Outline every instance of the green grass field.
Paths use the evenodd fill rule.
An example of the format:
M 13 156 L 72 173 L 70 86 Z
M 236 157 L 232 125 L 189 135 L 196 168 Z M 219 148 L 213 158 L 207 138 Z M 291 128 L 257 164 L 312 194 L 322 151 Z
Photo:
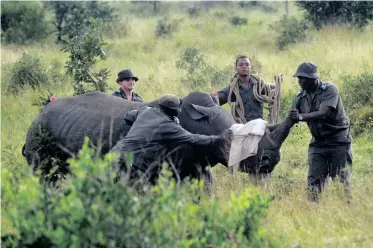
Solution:
M 282 17 L 285 11 L 281 8 L 278 12 L 269 14 L 257 10 L 253 11 L 238 9 L 213 9 L 193 19 L 185 13 L 167 12 L 170 19 L 180 20 L 177 32 L 170 38 L 156 38 L 155 33 L 156 23 L 160 16 L 139 17 L 133 14 L 125 14 L 118 25 L 122 25 L 125 17 L 129 18 L 131 25 L 128 36 L 113 34 L 107 38 L 107 60 L 99 63 L 96 68 L 109 68 L 112 72 L 109 80 L 110 92 L 118 87 L 115 81 L 117 72 L 125 68 L 131 68 L 140 78 L 135 89 L 147 102 L 166 93 L 174 93 L 181 97 L 193 90 L 202 90 L 198 88 L 189 88 L 181 83 L 180 78 L 185 77 L 184 72 L 174 66 L 187 47 L 198 47 L 207 57 L 207 63 L 221 69 L 231 66 L 233 73 L 235 57 L 242 54 L 255 57 L 262 65 L 261 76 L 267 81 L 271 81 L 274 75 L 280 73 L 284 73 L 283 93 L 298 91 L 297 81 L 292 76 L 301 62 L 312 61 L 318 65 L 322 79 L 334 82 L 342 92 L 341 77 L 345 75 L 358 75 L 373 68 L 373 26 L 371 25 L 362 30 L 351 29 L 343 26 L 328 26 L 318 32 L 314 31 L 308 36 L 305 42 L 292 45 L 285 51 L 278 51 L 275 45 L 276 33 L 267 26 Z M 273 173 L 269 191 L 264 193 L 275 196 L 263 225 L 263 232 L 267 232 L 273 240 L 286 247 L 373 247 L 373 141 L 367 136 L 353 138 L 353 201 L 349 206 L 345 203 L 340 183 L 330 181 L 320 204 L 311 203 L 306 199 L 307 151 L 310 135 L 306 125 L 297 124 L 282 147 L 282 159 Z M 51 38 L 44 42 L 28 46 L 1 45 L 2 82 L 1 109 L 1 171 L 10 171 L 19 176 L 27 166 L 21 152 L 29 125 L 39 112 L 38 107 L 32 105 L 40 95 L 45 95 L 45 89 L 35 90 L 26 90 L 15 95 L 8 94 L 6 90 L 7 68 L 21 57 L 23 52 L 31 52 L 40 56 L 47 69 L 58 68 L 63 73 L 63 66 L 69 55 L 62 52 Z M 223 202 L 227 200 L 232 192 L 240 192 L 246 188 L 251 187 L 245 174 L 230 175 L 227 169 L 221 166 L 217 166 L 212 169 L 217 180 L 213 196 Z M 67 78 L 60 81 L 51 81 L 49 87 L 56 96 L 68 96 L 73 94 L 72 83 Z M 228 18 L 233 15 L 248 16 L 248 25 L 238 26 L 231 25 Z M 5 219 L 1 217 L 2 233 L 6 233 L 12 230 Z M 300 16 L 300 12 L 290 4 L 290 15 Z M 217 88 L 211 87 L 211 91 Z

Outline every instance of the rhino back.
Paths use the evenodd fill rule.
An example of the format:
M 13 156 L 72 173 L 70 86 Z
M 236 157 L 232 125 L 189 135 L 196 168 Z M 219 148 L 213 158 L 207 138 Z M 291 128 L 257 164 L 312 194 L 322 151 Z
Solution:
M 55 139 L 58 144 L 74 154 L 80 149 L 84 141 L 84 137 L 88 135 L 91 144 L 97 147 L 101 147 L 101 151 L 105 153 L 123 136 L 127 133 L 130 127 L 126 126 L 123 116 L 130 110 L 139 108 L 145 104 L 132 102 L 100 92 L 91 92 L 83 95 L 58 99 L 53 102 L 48 104 L 47 106 L 37 119 L 37 122 L 41 122 L 43 125 Z

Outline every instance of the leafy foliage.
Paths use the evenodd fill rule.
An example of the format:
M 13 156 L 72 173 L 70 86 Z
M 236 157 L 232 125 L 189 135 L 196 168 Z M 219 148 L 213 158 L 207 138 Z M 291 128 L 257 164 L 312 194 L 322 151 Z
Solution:
M 296 4 L 307 11 L 306 18 L 312 22 L 318 29 L 327 24 L 335 24 L 342 23 L 349 24 L 354 26 L 361 27 L 365 26 L 368 22 L 368 21 L 373 19 L 373 2 L 367 1 L 297 1 Z
M 6 43 L 27 44 L 41 40 L 47 36 L 49 27 L 45 19 L 45 13 L 44 9 L 40 7 L 38 3 L 28 2 L 22 2 L 10 1 L 8 2 L 1 2 L 1 40 Z
M 196 5 L 193 7 L 191 7 L 187 9 L 187 11 L 190 17 L 193 18 L 194 18 L 200 15 L 201 13 L 201 7 Z
M 48 81 L 48 75 L 38 56 L 26 53 L 23 53 L 22 57 L 13 65 L 11 66 L 10 71 L 10 76 L 9 81 L 7 87 L 7 91 L 10 92 L 15 93 L 25 88 L 25 86 L 29 86 L 34 89 L 42 85 L 46 85 Z
M 255 191 L 247 191 L 239 196 L 232 195 L 231 199 L 223 206 L 219 201 L 206 199 L 203 190 L 203 183 L 193 182 L 177 186 L 174 180 L 170 179 L 171 174 L 168 170 L 164 170 L 164 175 L 155 187 L 143 187 L 141 193 L 125 184 L 114 183 L 115 174 L 111 168 L 110 163 L 117 159 L 113 154 L 108 154 L 102 159 L 95 157 L 94 150 L 88 147 L 88 138 L 85 143 L 77 158 L 70 160 L 73 176 L 69 176 L 63 185 L 59 189 L 43 187 L 33 175 L 26 176 L 18 183 L 12 183 L 12 174 L 7 175 L 8 180 L 4 184 L 4 199 L 7 204 L 4 213 L 9 219 L 14 228 L 15 232 L 2 237 L 3 243 L 10 247 L 36 246 L 41 247 L 238 247 L 267 247 L 271 245 L 260 230 L 260 221 L 265 215 L 270 201 Z
M 108 86 L 106 81 L 110 73 L 110 72 L 107 68 L 102 69 L 97 73 L 92 71 L 91 69 L 97 62 L 96 56 L 102 59 L 107 58 L 103 48 L 106 43 L 103 38 L 102 29 L 102 24 L 100 20 L 91 18 L 91 23 L 86 33 L 82 36 L 76 36 L 69 40 L 62 50 L 62 51 L 70 53 L 70 61 L 66 61 L 67 73 L 73 76 L 75 82 L 74 89 L 74 94 L 79 95 L 92 90 L 105 92 Z
M 158 20 L 156 28 L 156 36 L 159 37 L 163 37 L 163 38 L 172 36 L 173 33 L 177 31 L 179 21 L 175 20 L 169 20 L 166 16 L 165 18 Z
M 293 44 L 304 41 L 305 40 L 310 29 L 312 25 L 307 21 L 305 20 L 299 20 L 294 17 L 288 18 L 285 15 L 281 20 L 277 22 L 273 25 L 270 25 L 270 28 L 274 30 L 278 35 L 276 40 L 276 44 L 279 49 L 282 50 L 286 48 L 289 44 Z
M 190 47 L 185 49 L 184 53 L 179 61 L 176 62 L 176 67 L 185 71 L 186 75 L 181 81 L 190 87 L 197 88 L 204 88 L 209 86 L 210 77 L 214 72 L 213 68 L 206 63 L 207 56 L 201 52 L 198 48 L 194 47 Z
M 249 19 L 237 16 L 235 16 L 230 19 L 232 20 L 230 20 L 233 25 L 238 26 L 247 24 L 248 20 Z
M 278 8 L 275 8 L 278 6 L 274 6 L 274 3 L 263 1 L 239 1 L 238 3 L 240 7 L 245 8 L 251 8 L 260 9 L 264 11 L 265 12 L 271 13 L 276 12 Z
M 353 132 L 354 135 L 360 135 L 365 132 L 369 133 L 373 132 L 373 101 L 372 97 L 373 93 L 373 74 L 369 72 L 365 72 L 360 75 L 356 76 L 349 75 L 342 77 L 343 83 L 343 94 L 342 92 L 343 103 L 350 118 Z
M 108 3 L 96 1 L 49 1 L 44 4 L 52 9 L 55 15 L 55 20 L 52 22 L 55 27 L 55 31 L 57 34 L 57 41 L 61 42 L 74 37 L 83 35 L 86 27 L 90 25 L 90 18 L 100 18 L 104 22 L 109 22 L 115 20 L 115 10 L 116 9 L 109 7 Z
M 44 127 L 42 123 L 38 123 L 33 126 L 32 135 L 32 139 L 33 141 L 30 145 L 30 150 L 37 151 L 38 156 L 35 158 L 34 165 L 34 169 L 36 173 L 40 178 L 40 182 L 46 185 L 54 186 L 59 183 L 60 179 L 65 178 L 66 174 L 70 173 L 70 170 L 66 161 L 68 155 L 62 151 L 58 146 L 55 138 L 51 136 L 48 130 Z
M 36 100 L 37 101 L 33 103 L 33 106 L 38 106 L 40 110 L 41 113 L 42 111 L 48 103 L 50 103 L 52 98 L 56 99 L 55 98 L 55 96 L 53 96 L 53 92 L 52 94 L 48 89 L 46 93 L 46 97 L 44 96 L 38 96 L 40 97 Z

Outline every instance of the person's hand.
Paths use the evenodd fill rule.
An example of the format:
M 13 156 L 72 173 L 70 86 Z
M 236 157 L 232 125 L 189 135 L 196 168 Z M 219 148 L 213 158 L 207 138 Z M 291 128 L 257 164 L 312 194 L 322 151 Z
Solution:
M 279 82 L 282 83 L 283 81 L 283 74 L 278 74 L 274 76 L 274 80 L 276 83 L 276 77 L 279 77 L 280 78 Z
M 293 120 L 299 121 L 299 113 L 297 109 L 290 109 L 288 112 L 288 117 L 292 119 Z
M 218 92 L 214 92 L 210 93 L 211 96 L 214 97 L 218 97 Z
M 226 129 L 219 135 L 222 137 L 228 138 L 230 139 L 232 137 L 233 133 L 233 131 L 229 128 L 227 129 Z

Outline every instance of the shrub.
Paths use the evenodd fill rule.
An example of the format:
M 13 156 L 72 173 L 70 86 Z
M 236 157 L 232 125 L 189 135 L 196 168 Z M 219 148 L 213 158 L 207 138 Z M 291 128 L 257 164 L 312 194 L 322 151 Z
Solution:
M 27 53 L 23 53 L 22 57 L 11 67 L 10 71 L 10 76 L 9 81 L 6 89 L 10 92 L 15 93 L 21 90 L 26 86 L 30 86 L 34 89 L 42 85 L 46 85 L 48 81 L 48 78 L 46 70 L 42 64 L 40 59 L 38 56 L 29 54 Z
M 45 19 L 45 14 L 44 9 L 40 7 L 38 3 L 26 2 L 19 2 L 14 1 L 10 2 L 1 2 L 1 29 L 2 31 L 1 36 L 2 42 L 9 43 L 23 44 L 27 44 L 38 41 L 46 37 L 48 33 L 48 25 Z
M 239 6 L 243 8 L 249 8 L 260 9 L 264 11 L 265 12 L 271 13 L 276 12 L 278 8 L 275 8 L 278 6 L 274 6 L 274 3 L 268 3 L 264 1 L 241 1 L 237 3 L 239 4 Z
M 369 21 L 373 19 L 373 2 L 365 1 L 297 1 L 296 4 L 307 11 L 306 18 L 314 24 L 316 28 L 320 29 L 323 25 L 330 24 L 343 23 L 348 24 L 359 27 L 365 26 Z
M 353 136 L 357 136 L 365 134 L 372 135 L 373 129 L 373 109 L 370 105 L 370 107 L 365 107 L 359 108 L 354 110 L 349 113 L 349 115 L 351 122 L 352 130 L 352 134 Z
M 130 12 L 136 14 L 136 16 L 146 17 L 158 15 L 165 15 L 169 11 L 170 5 L 175 4 L 170 2 L 164 1 L 130 1 L 130 2 L 132 6 L 129 6 L 130 10 Z
M 172 36 L 173 33 L 177 31 L 178 25 L 178 21 L 176 20 L 172 20 L 170 21 L 167 17 L 159 20 L 158 20 L 156 28 L 156 36 L 159 37 L 167 37 Z
M 285 15 L 281 20 L 277 22 L 273 25 L 270 25 L 270 28 L 274 30 L 278 34 L 276 42 L 277 47 L 281 50 L 285 49 L 289 44 L 293 44 L 295 43 L 304 41 L 307 36 L 308 32 L 311 28 L 311 24 L 307 21 L 303 20 L 297 20 L 297 19 L 293 17 L 288 19 Z
M 195 17 L 199 16 L 201 12 L 201 8 L 198 6 L 193 6 L 195 7 L 188 8 L 187 11 L 190 17 L 194 18 Z
M 231 199 L 227 202 L 222 203 L 216 200 L 206 198 L 202 190 L 203 183 L 194 182 L 190 183 L 186 182 L 178 186 L 170 177 L 170 172 L 166 170 L 156 186 L 150 188 L 144 186 L 140 193 L 127 185 L 113 182 L 115 176 L 109 164 L 115 158 L 112 154 L 108 154 L 102 159 L 95 157 L 93 149 L 89 148 L 87 139 L 77 158 L 70 160 L 71 169 L 74 176 L 70 176 L 59 189 L 46 188 L 39 184 L 37 178 L 33 176 L 25 176 L 18 182 L 14 182 L 11 174 L 7 175 L 7 179 L 4 184 L 3 200 L 6 202 L 4 212 L 5 216 L 13 226 L 15 234 L 6 234 L 2 236 L 3 244 L 7 244 L 11 247 L 23 247 L 27 246 L 38 247 L 270 247 L 275 247 L 266 238 L 260 228 L 260 221 L 265 215 L 270 201 L 255 191 L 247 191 L 239 196 L 232 195 Z
M 235 16 L 230 19 L 230 20 L 232 24 L 236 26 L 243 25 L 247 24 L 248 20 L 247 18 L 243 18 L 236 16 Z
M 342 77 L 343 83 L 343 91 L 341 95 L 346 111 L 350 118 L 353 134 L 354 135 L 359 135 L 365 132 L 373 132 L 373 101 L 372 97 L 373 93 L 373 74 L 369 72 L 365 72 L 358 76 L 354 76 L 348 75 Z
M 229 84 L 229 81 L 234 72 L 233 68 L 230 66 L 225 68 L 221 70 L 214 69 L 214 73 L 212 74 L 211 81 L 211 85 L 214 87 L 224 87 Z
M 74 95 L 80 95 L 90 91 L 98 91 L 105 92 L 108 86 L 106 81 L 111 72 L 108 69 L 104 68 L 97 72 L 92 72 L 92 67 L 98 62 L 96 58 L 106 59 L 106 54 L 103 48 L 106 44 L 103 38 L 102 23 L 99 19 L 95 19 L 91 18 L 90 21 L 91 22 L 86 33 L 82 36 L 76 36 L 67 41 L 62 51 L 70 53 L 70 61 L 66 61 L 67 74 L 72 75 L 75 81 L 74 88 Z
M 210 81 L 214 72 L 214 69 L 206 63 L 207 56 L 201 52 L 198 48 L 194 47 L 190 47 L 185 49 L 184 53 L 179 61 L 176 62 L 176 67 L 185 71 L 186 76 L 181 81 L 186 85 L 193 88 L 193 89 L 198 88 L 202 90 L 201 88 L 206 89 L 210 86 Z

